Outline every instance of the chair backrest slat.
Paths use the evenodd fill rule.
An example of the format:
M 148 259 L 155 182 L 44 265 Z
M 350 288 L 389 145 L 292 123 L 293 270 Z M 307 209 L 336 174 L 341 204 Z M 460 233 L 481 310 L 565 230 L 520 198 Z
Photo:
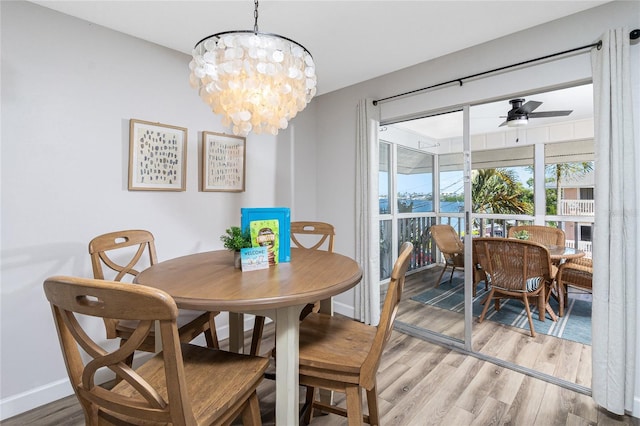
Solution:
M 294 246 L 298 248 L 310 250 L 325 249 L 326 251 L 333 252 L 334 246 L 334 242 L 335 230 L 333 225 L 323 222 L 301 221 L 295 221 L 290 223 L 290 236 Z M 306 238 L 306 236 L 316 236 L 311 240 Z

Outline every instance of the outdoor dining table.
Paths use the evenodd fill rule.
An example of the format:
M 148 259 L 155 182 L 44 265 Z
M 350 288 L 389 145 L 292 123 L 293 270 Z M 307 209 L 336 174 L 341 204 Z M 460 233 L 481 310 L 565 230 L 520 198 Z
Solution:
M 244 272 L 234 267 L 233 252 L 225 250 L 193 254 L 158 263 L 141 272 L 136 279 L 137 283 L 164 290 L 174 298 L 179 308 L 206 311 L 229 311 L 230 336 L 229 341 L 230 350 L 244 352 L 243 314 L 248 313 L 268 317 L 275 321 L 276 331 L 276 424 L 288 426 L 299 424 L 299 314 L 306 304 L 330 298 L 355 286 L 362 279 L 362 270 L 354 260 L 344 255 L 316 250 L 304 250 L 292 248 L 290 263 L 280 263 L 267 269 Z
M 554 245 L 544 245 L 548 249 L 551 261 L 557 266 L 563 262 L 569 262 L 573 259 L 581 258 L 585 256 L 585 252 L 576 248 Z M 549 304 L 550 297 L 553 296 L 561 304 L 560 296 L 552 293 L 554 287 L 557 293 L 558 290 L 557 285 L 554 279 L 553 288 L 551 288 L 550 288 L 546 298 L 547 299 L 546 308 L 553 320 L 557 322 L 557 316 Z
M 570 247 L 561 246 L 555 245 L 544 245 L 549 250 L 550 258 L 553 261 L 559 262 L 562 261 L 568 261 L 585 256 L 585 252 L 581 250 Z

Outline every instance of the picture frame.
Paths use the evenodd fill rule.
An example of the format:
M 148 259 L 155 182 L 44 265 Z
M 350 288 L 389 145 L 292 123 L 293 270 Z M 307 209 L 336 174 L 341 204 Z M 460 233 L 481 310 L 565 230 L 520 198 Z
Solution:
M 245 192 L 246 161 L 246 139 L 245 137 L 205 131 L 202 134 L 202 160 L 201 183 L 201 190 L 205 192 Z
M 186 168 L 187 128 L 135 119 L 130 119 L 130 139 L 128 189 L 132 191 L 186 191 Z

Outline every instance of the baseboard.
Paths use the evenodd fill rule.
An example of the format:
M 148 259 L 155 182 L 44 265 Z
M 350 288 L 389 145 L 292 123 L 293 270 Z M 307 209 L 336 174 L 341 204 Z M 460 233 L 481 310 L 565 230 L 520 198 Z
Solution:
M 0 401 L 0 422 L 17 415 L 49 403 L 64 398 L 74 393 L 69 382 L 68 378 L 66 378 L 45 385 L 34 388 L 22 393 L 5 398 Z
M 338 302 L 334 299 L 333 304 L 334 312 L 352 318 L 356 317 L 355 316 L 355 310 L 353 306 Z

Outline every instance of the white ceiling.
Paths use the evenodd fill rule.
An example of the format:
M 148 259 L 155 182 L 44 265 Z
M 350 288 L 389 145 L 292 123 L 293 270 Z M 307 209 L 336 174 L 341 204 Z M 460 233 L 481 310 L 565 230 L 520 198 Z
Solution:
M 466 48 L 603 4 L 609 1 L 306 1 L 290 1 L 260 0 L 259 5 L 259 30 L 286 36 L 305 46 L 313 55 L 317 66 L 318 93 L 323 94 L 456 51 Z M 188 54 L 196 43 L 208 35 L 224 31 L 254 29 L 254 2 L 249 0 L 216 1 L 73 1 L 41 0 L 34 3 Z
M 533 100 L 544 103 L 533 112 L 541 112 L 563 110 L 571 110 L 571 115 L 549 118 L 530 118 L 527 127 L 538 126 L 544 126 L 564 121 L 572 121 L 588 119 L 593 117 L 593 88 L 590 84 L 526 96 L 524 101 Z M 395 124 L 395 126 L 408 130 L 419 135 L 423 135 L 436 140 L 458 137 L 462 136 L 463 121 L 462 112 L 445 114 Z M 512 107 L 508 100 L 495 102 L 472 106 L 470 110 L 470 134 L 482 134 L 513 130 L 509 126 L 498 127 L 504 122 L 507 112 Z

